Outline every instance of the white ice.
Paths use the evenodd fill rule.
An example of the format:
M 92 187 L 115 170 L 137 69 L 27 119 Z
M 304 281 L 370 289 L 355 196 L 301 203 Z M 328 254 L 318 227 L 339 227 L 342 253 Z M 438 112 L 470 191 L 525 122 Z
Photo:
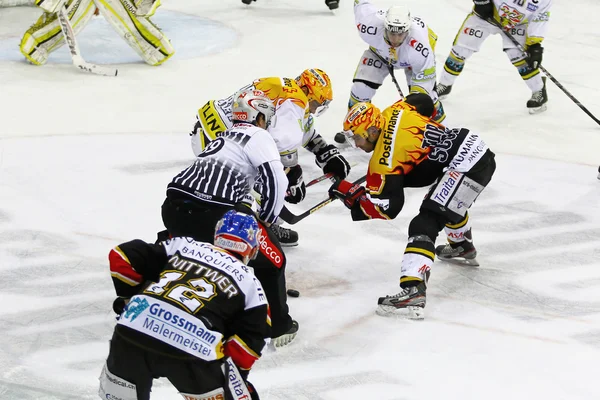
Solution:
M 299 289 L 302 297 L 289 299 L 292 315 L 301 325 L 296 342 L 280 351 L 267 351 L 250 375 L 263 400 L 309 400 L 376 399 L 380 400 L 505 399 L 584 400 L 599 399 L 598 364 L 600 357 L 600 182 L 596 178 L 600 146 L 600 127 L 549 81 L 549 107 L 546 113 L 530 116 L 524 107 L 530 93 L 501 50 L 500 37 L 492 37 L 467 65 L 445 106 L 450 122 L 477 130 L 497 154 L 498 169 L 491 183 L 472 209 L 473 230 L 481 268 L 466 268 L 435 262 L 424 322 L 375 316 L 377 297 L 397 292 L 400 264 L 409 222 L 417 212 L 424 190 L 407 190 L 407 203 L 397 220 L 354 223 L 341 203 L 331 204 L 295 226 L 301 237 L 300 247 L 288 249 L 288 287 Z M 187 138 L 197 109 L 208 99 L 224 97 L 255 78 L 265 76 L 294 76 L 307 67 L 322 67 L 333 79 L 335 99 L 330 110 L 317 121 L 323 135 L 330 140 L 341 127 L 354 70 L 364 47 L 355 31 L 351 0 L 341 0 L 340 9 L 333 15 L 320 0 L 259 0 L 247 8 L 238 0 L 166 0 L 155 18 L 181 53 L 161 67 L 151 68 L 140 61 L 99 17 L 78 37 L 84 58 L 94 62 L 120 62 L 117 79 L 87 75 L 73 68 L 64 47 L 43 67 L 29 66 L 18 54 L 19 37 L 40 13 L 32 8 L 0 9 L 0 366 L 0 399 L 93 399 L 115 321 L 111 308 L 114 292 L 107 269 L 107 253 L 112 246 L 135 237 L 151 241 L 162 227 L 160 208 L 168 181 L 192 160 Z M 597 30 L 598 0 L 572 0 L 553 4 L 551 28 L 545 43 L 544 66 L 591 111 L 600 117 L 600 35 Z M 407 0 L 414 14 L 422 16 L 438 34 L 437 61 L 440 70 L 456 33 L 473 2 L 469 0 Z M 310 188 L 305 202 L 291 209 L 302 211 L 326 197 L 326 182 Z M 373 101 L 383 109 L 397 98 L 393 82 L 387 81 Z M 355 163 L 351 179 L 366 173 L 365 155 L 349 149 L 344 152 Z M 156 382 L 153 399 L 180 399 L 167 381 Z M 309 153 L 303 151 L 301 161 L 308 179 L 320 174 Z M 395 3 L 390 0 L 377 1 L 383 9 Z

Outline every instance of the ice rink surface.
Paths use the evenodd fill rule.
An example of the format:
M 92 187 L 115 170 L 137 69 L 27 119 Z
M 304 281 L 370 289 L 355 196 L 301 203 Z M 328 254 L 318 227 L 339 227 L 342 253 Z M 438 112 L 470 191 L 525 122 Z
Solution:
M 600 128 L 555 86 L 548 81 L 548 112 L 530 117 L 524 107 L 530 93 L 502 51 L 500 37 L 494 36 L 469 60 L 450 97 L 444 103 L 449 123 L 477 130 L 497 155 L 498 172 L 471 212 L 480 268 L 464 268 L 436 261 L 433 268 L 424 322 L 375 316 L 377 297 L 396 292 L 408 224 L 418 209 L 424 190 L 408 190 L 405 208 L 396 220 L 354 223 L 341 203 L 331 204 L 295 226 L 300 235 L 300 247 L 288 249 L 288 287 L 299 289 L 302 297 L 289 299 L 292 315 L 301 325 L 296 342 L 280 351 L 267 351 L 250 375 L 263 400 L 330 400 L 353 399 L 402 400 L 533 400 L 587 400 L 600 398 L 597 376 L 600 353 L 600 181 L 596 180 L 600 146 Z M 259 0 L 247 8 L 238 0 L 166 0 L 155 18 L 181 54 L 156 69 L 143 64 L 99 16 L 78 38 L 84 58 L 94 62 L 119 63 L 119 77 L 111 78 L 82 74 L 71 65 L 64 47 L 43 68 L 27 65 L 18 53 L 19 38 L 40 13 L 32 8 L 0 9 L 0 333 L 0 399 L 96 399 L 97 379 L 108 351 L 108 342 L 115 322 L 111 307 L 114 293 L 107 267 L 107 253 L 114 245 L 138 237 L 152 242 L 161 226 L 160 209 L 168 181 L 193 160 L 188 141 L 196 110 L 208 99 L 225 97 L 259 76 L 297 76 L 304 68 L 321 67 L 332 77 L 335 99 L 329 111 L 317 121 L 321 133 L 330 140 L 341 128 L 354 70 L 366 45 L 356 35 L 351 0 L 343 0 L 335 15 L 319 0 Z M 600 36 L 594 23 L 600 13 L 598 0 L 555 2 L 545 46 L 544 66 L 591 111 L 600 116 Z M 439 71 L 448 53 L 453 39 L 472 3 L 468 0 L 406 1 L 440 37 L 436 51 Z M 306 201 L 290 209 L 300 212 L 326 197 L 327 183 L 309 188 Z M 396 100 L 395 88 L 388 79 L 373 101 L 383 109 Z M 366 156 L 350 148 L 343 152 L 355 165 L 350 179 L 366 173 Z M 156 382 L 153 399 L 181 399 L 167 381 Z M 306 179 L 321 175 L 309 152 L 300 151 Z M 387 9 L 394 1 L 380 0 L 376 4 Z

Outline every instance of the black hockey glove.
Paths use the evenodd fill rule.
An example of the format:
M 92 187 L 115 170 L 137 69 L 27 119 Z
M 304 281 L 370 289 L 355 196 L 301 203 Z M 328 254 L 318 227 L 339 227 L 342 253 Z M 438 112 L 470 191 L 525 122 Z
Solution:
M 293 204 L 297 204 L 303 200 L 306 194 L 306 186 L 303 180 L 302 168 L 299 164 L 289 169 L 287 176 L 289 183 L 285 200 L 286 201 Z
M 316 158 L 315 159 L 317 165 L 322 169 L 324 173 L 333 173 L 338 179 L 345 179 L 349 173 L 351 168 L 348 162 L 340 153 L 336 146 L 330 144 L 325 146 L 315 153 Z
M 539 42 L 535 44 L 531 45 L 527 48 L 527 62 L 530 68 L 535 69 L 539 68 L 542 61 L 543 48 Z
M 473 0 L 474 4 L 474 12 L 480 17 L 485 20 L 493 18 L 494 5 L 492 0 Z
M 113 302 L 113 310 L 116 314 L 116 318 L 118 321 L 120 317 L 122 313 L 123 313 L 129 299 L 130 298 L 122 297 L 117 297 Z

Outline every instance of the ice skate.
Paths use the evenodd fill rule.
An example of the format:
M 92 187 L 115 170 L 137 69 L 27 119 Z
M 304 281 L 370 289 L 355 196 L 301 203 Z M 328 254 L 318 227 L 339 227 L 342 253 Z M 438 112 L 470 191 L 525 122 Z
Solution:
M 272 225 L 271 227 L 273 231 L 278 238 L 281 246 L 286 247 L 293 247 L 298 245 L 299 236 L 297 232 L 291 229 L 285 228 L 279 225 Z
M 452 89 L 452 85 L 444 85 L 440 83 L 437 83 L 435 89 L 439 99 L 442 100 L 446 98 L 450 93 Z
M 255 0 L 242 0 L 242 4 L 243 3 L 247 5 L 249 5 L 253 2 L 251 1 L 257 1 Z
M 460 242 L 451 242 L 445 245 L 436 246 L 436 255 L 441 260 L 460 265 L 479 266 L 479 264 L 476 259 L 477 252 L 472 242 L 472 236 L 470 228 L 464 235 L 465 240 Z
M 424 308 L 426 304 L 426 286 L 424 281 L 415 286 L 404 289 L 396 295 L 385 296 L 378 299 L 378 307 L 375 313 L 381 316 L 402 316 L 411 319 L 424 319 Z
M 528 99 L 527 106 L 530 114 L 535 114 L 540 113 L 547 110 L 547 106 L 546 104 L 548 100 L 546 89 L 546 77 L 542 77 L 543 85 L 542 89 L 533 93 L 529 101 Z
M 278 348 L 285 346 L 289 344 L 294 340 L 297 335 L 299 329 L 299 325 L 297 321 L 292 320 L 292 326 L 286 333 L 282 335 L 272 339 L 272 342 L 275 347 Z

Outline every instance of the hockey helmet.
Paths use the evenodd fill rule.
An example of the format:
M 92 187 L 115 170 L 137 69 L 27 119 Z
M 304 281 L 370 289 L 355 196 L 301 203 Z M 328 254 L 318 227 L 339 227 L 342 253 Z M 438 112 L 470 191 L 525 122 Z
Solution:
M 331 82 L 330 78 L 323 70 L 314 68 L 304 70 L 300 76 L 296 78 L 297 84 L 301 87 L 305 86 L 308 90 L 307 97 L 309 101 L 315 101 L 320 105 L 314 114 L 316 116 L 323 114 L 327 109 L 333 98 Z
M 394 6 L 389 8 L 385 15 L 384 22 L 385 29 L 384 32 L 384 38 L 391 46 L 396 47 L 400 46 L 405 40 L 408 35 L 411 24 L 410 12 L 406 6 Z
M 226 212 L 216 225 L 214 239 L 214 244 L 221 248 L 240 255 L 248 260 L 255 258 L 259 247 L 259 240 L 260 228 L 254 216 L 249 214 L 231 210 Z
M 409 30 L 411 23 L 411 18 L 409 9 L 403 5 L 396 5 L 398 6 L 393 6 L 388 9 L 385 15 L 384 22 L 385 30 L 392 33 L 401 33 L 406 32 Z
M 235 121 L 246 122 L 255 125 L 259 114 L 263 114 L 265 118 L 266 126 L 270 125 L 271 120 L 275 113 L 275 107 L 271 99 L 268 98 L 265 93 L 259 90 L 251 89 L 247 89 L 239 92 L 234 95 L 234 101 L 232 107 L 232 120 Z
M 383 127 L 383 118 L 380 110 L 371 103 L 361 102 L 354 105 L 348 112 L 345 118 L 343 127 L 345 135 L 350 138 L 354 135 L 358 135 L 368 140 L 369 133 L 366 131 L 371 127 L 376 127 L 380 129 Z

